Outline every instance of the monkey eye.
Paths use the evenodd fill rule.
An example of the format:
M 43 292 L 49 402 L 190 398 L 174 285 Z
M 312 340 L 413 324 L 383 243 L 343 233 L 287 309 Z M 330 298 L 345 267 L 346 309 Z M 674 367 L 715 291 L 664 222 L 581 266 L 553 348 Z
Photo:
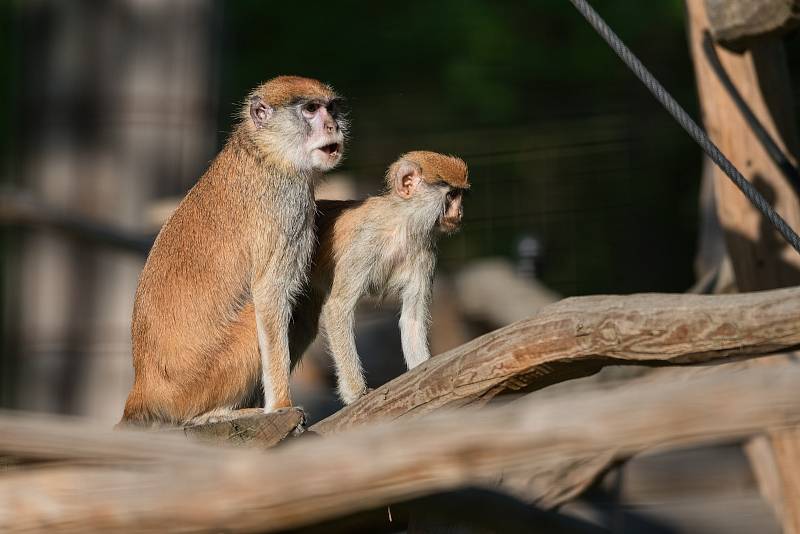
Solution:
M 446 197 L 448 201 L 452 201 L 458 197 L 460 193 L 460 190 L 456 189 L 452 189 L 447 192 Z
M 304 116 L 310 118 L 317 112 L 321 105 L 317 102 L 310 102 L 303 105 L 302 110 Z

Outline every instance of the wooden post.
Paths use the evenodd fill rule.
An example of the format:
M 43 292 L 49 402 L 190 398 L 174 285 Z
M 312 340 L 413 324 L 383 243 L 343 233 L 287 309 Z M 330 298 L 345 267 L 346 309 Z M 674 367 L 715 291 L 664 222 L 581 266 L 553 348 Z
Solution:
M 728 35 L 721 31 L 722 21 L 731 19 L 731 14 L 751 13 L 754 2 L 686 0 L 689 36 L 704 123 L 711 138 L 797 232 L 800 227 L 800 205 L 796 194 L 776 163 L 772 161 L 708 60 L 703 47 L 704 35 L 713 19 L 717 37 Z M 741 32 L 748 49 L 736 54 L 714 43 L 714 50 L 738 93 L 793 166 L 797 167 L 799 143 L 795 126 L 789 76 L 782 42 L 770 30 L 760 36 L 756 29 Z M 714 178 L 718 215 L 723 228 L 739 291 L 752 291 L 800 284 L 800 256 L 778 236 L 771 226 L 719 169 L 714 169 Z M 781 511 L 784 533 L 800 534 L 800 483 L 799 479 L 800 444 L 796 430 L 771 433 L 770 439 L 781 486 L 764 492 L 766 500 L 779 498 L 781 502 L 772 502 L 773 507 Z M 753 466 L 756 473 L 768 471 L 765 466 Z M 774 0 L 771 4 L 794 4 L 784 0 Z M 786 12 L 761 9 L 762 14 Z M 756 461 L 765 455 L 750 455 Z
M 703 35 L 709 26 L 704 0 L 687 0 L 690 43 L 694 64 L 704 124 L 711 138 L 730 159 L 773 205 L 795 230 L 800 229 L 800 204 L 790 184 L 754 135 L 739 109 L 707 61 L 703 46 Z M 752 291 L 800 284 L 800 256 L 790 247 L 722 172 L 714 168 L 714 178 L 718 215 L 726 236 L 727 247 L 732 260 L 739 291 Z M 798 162 L 798 138 L 794 122 L 789 80 L 782 42 L 774 38 L 766 38 L 753 43 L 745 53 L 737 54 L 715 45 L 720 60 L 736 88 L 759 121 L 794 165 Z

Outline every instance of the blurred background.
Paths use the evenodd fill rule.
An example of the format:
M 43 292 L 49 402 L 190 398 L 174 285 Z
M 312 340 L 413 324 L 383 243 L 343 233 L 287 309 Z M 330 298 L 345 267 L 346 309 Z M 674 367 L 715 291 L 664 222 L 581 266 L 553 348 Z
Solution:
M 151 237 L 224 143 L 242 97 L 257 84 L 277 74 L 292 73 L 326 80 L 349 99 L 353 134 L 345 162 L 320 188 L 321 197 L 358 197 L 378 192 L 385 169 L 404 150 L 425 149 L 457 154 L 468 162 L 474 187 L 462 232 L 441 242 L 437 305 L 444 309 L 433 319 L 433 350 L 446 350 L 479 332 L 526 315 L 561 295 L 686 290 L 693 282 L 701 158 L 698 150 L 565 0 L 527 2 L 470 1 L 310 4 L 184 0 L 77 1 L 33 0 L 0 2 L 0 180 L 5 191 L 12 191 L 17 220 L 0 228 L 2 263 L 2 406 L 24 409 L 83 414 L 113 422 L 119 415 L 131 380 L 129 324 L 135 286 Z M 609 21 L 684 104 L 697 108 L 681 0 L 651 2 L 596 2 Z M 391 304 L 385 314 L 368 313 L 362 335 L 362 346 L 377 327 L 379 340 L 396 329 Z M 374 382 L 402 369 L 402 358 L 386 357 L 380 362 L 393 370 L 371 372 Z M 507 302 L 523 288 L 529 292 L 530 302 Z M 496 291 L 484 282 L 502 278 L 505 284 Z
M 725 249 L 709 203 L 710 183 L 701 191 L 703 159 L 697 147 L 565 0 L 510 1 L 472 0 L 310 3 L 196 0 L 117 0 L 109 1 L 7 0 L 0 2 L 0 398 L 0 407 L 86 416 L 112 425 L 119 419 L 132 379 L 129 327 L 136 280 L 157 230 L 227 139 L 241 100 L 252 87 L 278 74 L 296 74 L 325 80 L 349 99 L 353 134 L 344 163 L 319 186 L 318 197 L 353 198 L 378 193 L 385 168 L 402 152 L 421 148 L 459 155 L 468 163 L 473 187 L 461 233 L 442 240 L 435 287 L 431 343 L 434 355 L 535 312 L 542 306 L 566 296 L 606 293 L 685 292 L 718 266 Z M 699 115 L 682 0 L 648 2 L 596 0 L 591 3 L 694 117 Z M 359 315 L 358 346 L 373 387 L 404 371 L 398 335 L 396 302 L 365 303 Z M 338 408 L 329 361 L 318 339 L 293 381 L 293 395 L 315 422 Z M 675 473 L 674 465 L 710 466 L 707 456 L 684 452 L 683 463 L 645 459 L 656 473 Z M 745 473 L 739 448 L 716 451 L 717 467 L 727 472 Z M 792 34 L 784 41 L 792 80 L 797 83 L 800 40 Z M 729 483 L 750 488 L 754 482 L 745 474 Z M 644 521 L 643 532 L 666 531 Z

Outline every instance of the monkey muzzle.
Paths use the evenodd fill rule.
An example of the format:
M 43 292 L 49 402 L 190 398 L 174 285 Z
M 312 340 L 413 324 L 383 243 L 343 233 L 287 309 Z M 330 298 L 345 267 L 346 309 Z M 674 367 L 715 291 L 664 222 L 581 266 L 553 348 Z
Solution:
M 438 227 L 443 233 L 447 234 L 451 234 L 456 232 L 460 229 L 461 223 L 461 217 L 447 216 L 440 216 L 438 223 Z

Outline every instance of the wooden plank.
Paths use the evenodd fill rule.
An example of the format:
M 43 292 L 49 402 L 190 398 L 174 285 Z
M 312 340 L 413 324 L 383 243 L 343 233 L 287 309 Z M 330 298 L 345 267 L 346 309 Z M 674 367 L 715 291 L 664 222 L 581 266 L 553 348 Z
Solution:
M 275 531 L 377 507 L 429 493 L 492 481 L 498 471 L 537 465 L 546 470 L 553 461 L 610 451 L 620 459 L 657 446 L 662 448 L 739 440 L 768 428 L 784 428 L 800 424 L 800 369 L 765 368 L 743 373 L 720 373 L 662 385 L 642 384 L 597 394 L 580 394 L 555 401 L 532 400 L 501 407 L 438 413 L 422 419 L 371 426 L 325 439 L 299 440 L 268 452 L 206 448 L 197 461 L 185 462 L 194 455 L 187 446 L 187 458 L 141 469 L 91 469 L 72 467 L 15 471 L 0 477 L 0 531 L 12 533 L 43 529 L 53 532 L 164 531 L 226 532 Z M 78 427 L 69 430 L 92 439 L 93 435 Z
M 800 0 L 704 0 L 711 30 L 716 40 L 728 46 L 740 48 L 760 37 L 781 35 L 796 27 L 800 21 Z
M 557 382 L 592 374 L 610 363 L 635 363 L 645 365 L 683 364 L 711 361 L 725 356 L 761 354 L 788 349 L 800 344 L 800 288 L 748 294 L 712 296 L 647 294 L 624 296 L 596 296 L 571 298 L 547 307 L 533 317 L 480 337 L 463 346 L 438 356 L 391 381 L 312 427 L 313 431 L 325 434 L 338 432 L 357 425 L 378 420 L 416 417 L 441 408 L 484 403 L 499 394 L 510 391 L 531 391 Z

